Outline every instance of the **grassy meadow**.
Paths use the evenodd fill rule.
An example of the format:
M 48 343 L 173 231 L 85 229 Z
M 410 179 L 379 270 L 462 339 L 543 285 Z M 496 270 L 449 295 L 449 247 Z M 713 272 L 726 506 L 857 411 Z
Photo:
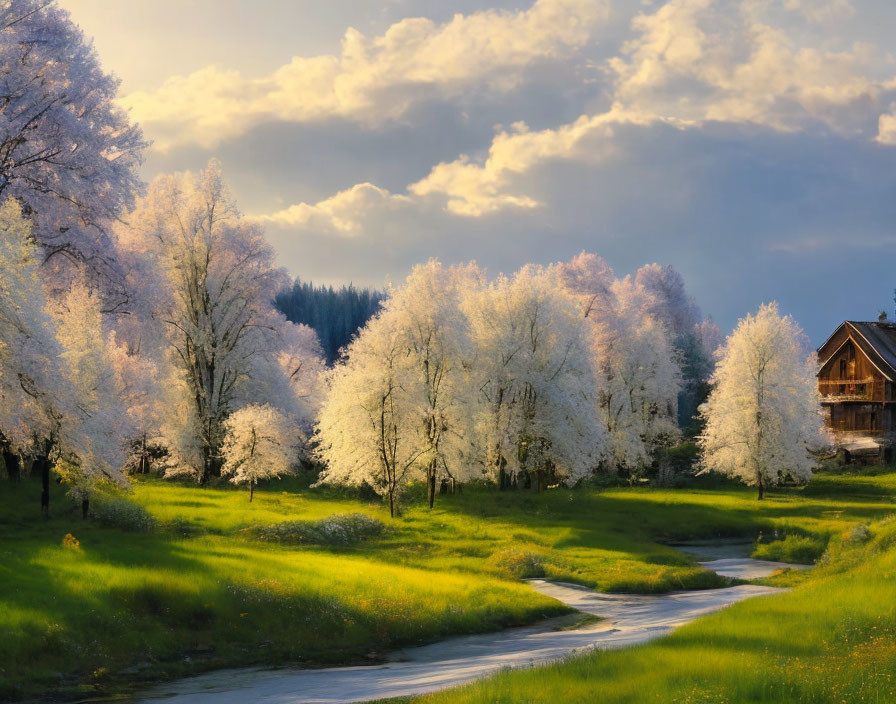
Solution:
M 567 702 L 661 702 L 718 704 L 799 702 L 874 703 L 896 701 L 896 520 L 885 519 L 840 535 L 810 576 L 788 593 L 750 599 L 687 625 L 654 642 L 622 651 L 596 652 L 542 668 L 526 671 L 506 672 L 464 687 L 412 700 L 417 704 L 441 704 Z
M 756 554 L 766 558 L 811 561 L 853 526 L 883 519 L 895 510 L 896 475 L 872 470 L 859 475 L 819 475 L 809 487 L 775 492 L 759 503 L 752 490 L 726 485 L 672 489 L 614 487 L 507 493 L 469 487 L 455 496 L 440 496 L 432 512 L 411 496 L 400 517 L 392 520 L 379 504 L 362 501 L 343 491 L 310 489 L 297 480 L 270 483 L 249 504 L 246 492 L 227 487 L 201 488 L 151 479 L 137 481 L 121 515 L 83 521 L 61 488 L 55 487 L 49 520 L 38 517 L 38 484 L 27 478 L 17 484 L 0 483 L 0 530 L 4 536 L 0 578 L 0 699 L 68 699 L 117 694 L 146 682 L 215 668 L 256 664 L 373 662 L 390 648 L 535 621 L 569 611 L 564 606 L 529 589 L 519 578 L 538 576 L 584 584 L 605 591 L 652 592 L 722 586 L 728 581 L 696 566 L 693 558 L 663 544 L 680 539 L 764 536 Z M 756 664 L 778 662 L 773 649 L 793 639 L 801 648 L 815 647 L 804 637 L 789 636 L 790 619 L 817 628 L 819 649 L 839 636 L 814 611 L 819 598 L 847 594 L 851 572 L 829 566 L 823 577 L 784 575 L 779 583 L 805 582 L 794 594 L 742 604 L 672 635 L 692 648 L 678 660 L 668 641 L 629 652 L 643 659 L 639 677 L 675 682 L 727 657 L 736 665 L 744 642 L 754 643 Z M 591 687 L 591 666 L 620 668 L 629 660 L 600 655 L 532 673 L 510 674 L 446 695 L 445 701 L 538 701 L 541 693 L 568 686 L 571 698 Z M 387 527 L 381 533 L 352 544 L 283 544 L 262 540 L 268 527 L 358 513 L 380 520 Z M 870 582 L 859 613 L 892 620 L 894 599 L 883 606 L 871 598 L 877 586 Z M 765 642 L 759 637 L 761 617 L 781 625 Z M 753 624 L 751 641 L 734 626 L 739 617 Z M 803 589 L 820 596 L 799 601 Z

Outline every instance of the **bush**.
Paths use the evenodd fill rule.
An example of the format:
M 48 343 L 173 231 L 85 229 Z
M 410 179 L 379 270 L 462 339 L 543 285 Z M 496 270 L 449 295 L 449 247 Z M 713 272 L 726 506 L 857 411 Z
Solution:
M 143 532 L 154 530 L 155 521 L 145 508 L 125 498 L 108 496 L 99 496 L 91 499 L 89 515 L 103 525 L 117 528 L 128 531 Z
M 510 548 L 493 553 L 488 560 L 490 565 L 503 575 L 515 579 L 538 578 L 545 576 L 545 569 L 540 555 L 515 548 Z
M 867 542 L 872 537 L 867 524 L 857 524 L 850 529 L 844 534 L 843 541 L 849 544 L 861 544 Z
M 827 546 L 823 538 L 811 536 L 787 535 L 784 538 L 767 543 L 758 543 L 751 556 L 756 559 L 803 564 L 811 564 L 823 554 Z
M 251 529 L 252 533 L 261 540 L 284 543 L 332 546 L 344 546 L 356 544 L 364 540 L 380 535 L 385 529 L 385 525 L 377 519 L 358 513 L 337 514 L 315 521 L 293 521 L 277 523 Z
M 76 550 L 80 550 L 80 544 L 79 540 L 70 533 L 67 533 L 62 540 L 62 546 L 71 549 Z

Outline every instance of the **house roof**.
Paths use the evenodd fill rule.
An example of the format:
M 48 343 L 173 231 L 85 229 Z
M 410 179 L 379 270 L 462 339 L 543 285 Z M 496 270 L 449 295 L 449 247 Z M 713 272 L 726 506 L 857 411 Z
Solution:
M 896 381 L 896 323 L 886 322 L 844 321 L 831 336 L 818 350 L 822 366 L 838 350 L 832 349 L 829 354 L 821 358 L 822 351 L 845 325 L 851 337 L 873 364 L 891 381 Z

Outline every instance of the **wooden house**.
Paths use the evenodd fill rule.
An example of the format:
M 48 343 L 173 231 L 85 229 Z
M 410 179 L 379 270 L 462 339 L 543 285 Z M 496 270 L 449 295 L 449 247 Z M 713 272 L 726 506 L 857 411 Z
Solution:
M 819 369 L 817 377 L 828 426 L 839 434 L 880 438 L 896 432 L 896 323 L 888 322 L 882 315 L 882 320 L 875 322 L 844 321 L 818 350 Z

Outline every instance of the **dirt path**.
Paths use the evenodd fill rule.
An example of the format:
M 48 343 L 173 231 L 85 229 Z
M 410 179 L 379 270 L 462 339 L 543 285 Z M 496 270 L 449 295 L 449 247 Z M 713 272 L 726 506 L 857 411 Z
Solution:
M 654 595 L 603 594 L 575 585 L 531 579 L 531 587 L 585 613 L 601 617 L 601 621 L 582 629 L 559 631 L 540 625 L 494 633 L 454 638 L 426 646 L 398 651 L 391 655 L 389 662 L 381 665 L 304 670 L 275 670 L 247 669 L 219 671 L 159 686 L 144 695 L 144 701 L 162 700 L 179 704 L 242 704 L 249 702 L 264 704 L 338 704 L 420 694 L 462 684 L 506 667 L 527 667 L 562 658 L 569 654 L 595 648 L 615 648 L 641 643 L 663 635 L 675 627 L 747 598 L 774 593 L 781 590 L 755 585 Z M 752 578 L 764 576 L 787 565 L 744 558 L 730 558 L 700 563 L 726 576 Z

